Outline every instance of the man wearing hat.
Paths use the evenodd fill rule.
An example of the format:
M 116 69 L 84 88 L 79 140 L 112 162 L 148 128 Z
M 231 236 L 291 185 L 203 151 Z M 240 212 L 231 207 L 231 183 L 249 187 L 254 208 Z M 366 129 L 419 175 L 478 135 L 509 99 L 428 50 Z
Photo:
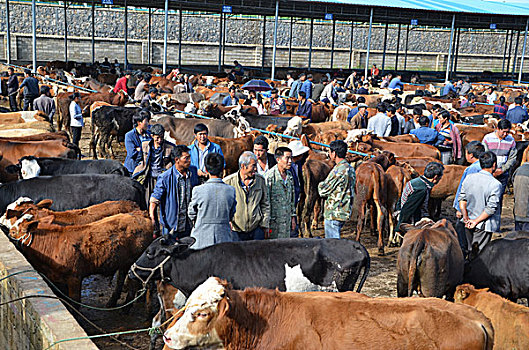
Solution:
M 358 109 L 356 114 L 350 119 L 350 123 L 354 130 L 355 129 L 366 129 L 368 124 L 368 115 L 367 108 L 368 108 L 367 104 L 363 103 L 359 103 L 357 107 Z M 349 115 L 348 118 L 349 120 Z
M 318 191 L 321 197 L 325 198 L 324 213 L 325 238 L 340 238 L 340 233 L 344 224 L 351 216 L 354 197 L 354 191 L 356 179 L 355 169 L 346 161 L 347 145 L 343 140 L 336 140 L 330 143 L 329 158 L 336 164 L 325 180 L 318 185 Z
M 53 123 L 53 117 L 56 111 L 55 103 L 53 99 L 50 95 L 50 88 L 47 86 L 42 86 L 40 90 L 40 97 L 34 100 L 33 105 L 33 109 L 39 111 L 46 113 L 50 122 Z
M 33 75 L 29 69 L 25 69 L 25 78 L 20 86 L 20 89 L 24 88 L 23 93 L 23 110 L 25 111 L 29 110 L 33 108 L 33 101 L 38 97 L 39 93 L 39 86 L 38 81 Z
M 149 106 L 150 105 L 150 101 L 155 101 L 157 96 L 159 96 L 159 92 L 157 88 L 151 87 L 149 90 L 149 94 L 144 97 L 143 98 L 141 102 L 141 107 L 145 108 Z
M 288 148 L 292 149 L 292 164 L 290 170 L 293 176 L 294 184 L 294 193 L 296 208 L 300 198 L 302 173 L 301 171 L 303 163 L 306 159 L 305 155 L 307 154 L 310 148 L 303 145 L 301 141 L 296 140 L 289 143 Z M 295 238 L 299 236 L 299 224 L 296 217 L 296 227 L 291 232 L 290 238 Z

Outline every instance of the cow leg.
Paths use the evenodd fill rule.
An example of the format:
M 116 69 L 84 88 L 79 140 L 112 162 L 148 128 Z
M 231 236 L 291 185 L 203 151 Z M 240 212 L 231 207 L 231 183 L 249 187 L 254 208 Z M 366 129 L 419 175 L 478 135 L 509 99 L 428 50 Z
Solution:
M 126 275 L 126 270 L 121 269 L 117 271 L 116 285 L 112 294 L 109 300 L 106 305 L 106 307 L 115 307 L 121 295 L 122 290 Z
M 408 284 L 405 280 L 404 275 L 403 277 L 400 271 L 399 271 L 397 279 L 397 296 L 400 297 L 407 297 L 408 295 Z
M 322 199 L 319 199 L 314 203 L 313 216 L 312 220 L 311 229 L 314 230 L 318 229 L 318 221 L 321 211 L 322 202 L 321 204 Z
M 127 304 L 135 298 L 136 293 L 140 288 L 140 282 L 126 278 L 128 289 L 127 295 L 126 297 L 125 304 Z M 132 304 L 127 306 L 122 309 L 122 313 L 127 314 L 129 313 L 131 308 L 132 308 Z
M 376 236 L 376 230 L 375 226 L 376 220 L 375 206 L 371 204 L 369 205 L 370 221 L 370 226 L 371 234 L 375 236 Z
M 363 200 L 361 200 L 359 206 L 358 214 L 357 227 L 356 241 L 359 241 L 361 233 L 363 228 L 365 211 L 367 202 Z
M 72 276 L 70 277 L 69 277 L 67 281 L 68 291 L 68 296 L 72 299 L 76 301 L 81 302 L 81 289 L 82 279 Z
M 114 147 L 113 149 L 112 144 L 115 138 L 113 135 L 109 140 L 108 146 L 110 150 L 111 154 L 111 159 L 115 160 L 116 158 L 115 152 L 114 151 Z M 117 143 L 117 139 L 116 137 L 116 141 Z
M 165 314 L 163 301 L 159 294 L 158 293 L 158 298 L 160 306 L 158 313 L 153 317 L 151 326 L 152 328 L 156 327 L 160 327 L 163 324 L 164 320 L 164 316 Z M 160 336 L 161 335 L 156 332 L 152 332 L 150 336 L 150 343 L 149 350 L 153 350 L 156 349 L 156 344 L 157 340 Z
M 383 207 L 379 200 L 375 200 L 375 204 L 377 209 L 377 213 L 378 219 L 377 217 L 378 231 L 378 240 L 377 244 L 379 253 L 379 255 L 383 256 L 384 254 L 383 231 L 383 229 L 384 219 L 387 213 L 386 209 Z
M 388 247 L 393 243 L 395 238 L 394 235 L 394 222 L 393 213 L 390 211 L 388 211 L 389 229 Z

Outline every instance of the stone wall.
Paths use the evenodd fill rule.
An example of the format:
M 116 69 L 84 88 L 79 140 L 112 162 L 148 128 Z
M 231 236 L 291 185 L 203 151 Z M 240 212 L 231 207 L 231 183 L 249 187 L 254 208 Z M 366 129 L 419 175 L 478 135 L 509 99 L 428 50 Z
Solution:
M 0 307 L 0 348 L 8 350 L 44 350 L 54 342 L 63 339 L 87 336 L 84 331 L 59 300 L 46 298 L 29 298 Z M 0 303 L 15 299 L 23 296 L 36 294 L 53 295 L 53 293 L 37 272 L 33 271 L 9 277 L 0 282 Z M 22 254 L 18 251 L 4 234 L 0 233 L 0 278 L 17 271 L 33 269 Z M 80 340 L 57 344 L 54 349 L 98 350 L 91 340 Z
M 506 42 L 512 57 L 506 71 L 511 70 L 518 41 L 518 63 L 523 43 L 523 36 L 514 35 L 511 45 L 511 36 L 504 31 L 475 30 L 464 31 L 460 34 L 458 71 L 502 70 Z M 399 43 L 400 51 L 399 68 L 404 69 L 404 52 L 407 43 L 408 57 L 406 68 L 422 70 L 443 70 L 450 39 L 450 31 L 446 29 L 419 27 L 412 28 L 407 36 L 406 26 L 402 26 Z M 218 64 L 219 14 L 184 13 L 182 24 L 182 64 L 213 65 Z M 231 64 L 234 58 L 248 66 L 260 66 L 263 40 L 263 17 L 231 15 L 226 19 L 225 34 L 225 64 Z M 107 57 L 123 62 L 124 10 L 120 7 L 97 5 L 95 13 L 96 61 Z M 37 53 L 39 61 L 64 58 L 64 10 L 61 5 L 37 4 Z M 91 61 L 91 31 L 92 15 L 91 6 L 70 5 L 67 11 L 69 59 L 81 61 Z M 354 62 L 352 67 L 361 68 L 367 45 L 368 25 L 359 23 L 354 24 L 351 38 L 352 23 L 336 22 L 334 68 L 349 68 L 350 46 L 352 40 Z M 16 39 L 12 44 L 11 52 L 15 59 L 31 61 L 31 7 L 29 2 L 10 1 L 10 12 L 11 30 Z M 130 63 L 148 63 L 148 9 L 128 8 L 128 58 Z M 332 21 L 314 20 L 312 67 L 329 67 L 332 30 Z M 294 19 L 292 41 L 292 67 L 307 67 L 310 30 L 310 20 Z M 154 10 L 151 17 L 152 62 L 157 65 L 162 63 L 164 19 L 163 10 Z M 178 63 L 179 13 L 171 10 L 169 18 L 168 64 Z M 278 66 L 287 66 L 290 35 L 290 19 L 284 18 L 279 21 L 278 32 Z M 381 53 L 384 46 L 385 25 L 374 25 L 371 46 L 374 62 L 382 63 Z M 398 26 L 389 26 L 386 44 L 388 54 L 386 67 L 394 68 L 394 54 L 397 48 Z M 266 66 L 271 64 L 271 46 L 273 42 L 273 18 L 268 16 L 265 22 Z M 0 34 L 5 33 L 5 16 L 0 16 Z M 0 1 L 0 13 L 5 13 L 5 1 Z M 0 52 L 0 56 L 5 56 L 5 52 Z

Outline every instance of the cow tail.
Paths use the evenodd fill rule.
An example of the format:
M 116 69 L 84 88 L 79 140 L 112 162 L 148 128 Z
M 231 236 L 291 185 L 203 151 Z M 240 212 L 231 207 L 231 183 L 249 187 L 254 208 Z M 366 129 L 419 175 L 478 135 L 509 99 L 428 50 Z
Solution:
M 357 293 L 360 293 L 367 278 L 368 274 L 370 270 L 370 257 L 367 251 L 364 247 L 366 259 L 364 266 L 364 271 L 361 279 L 358 285 L 357 289 Z
M 413 285 L 416 278 L 417 262 L 419 257 L 423 250 L 425 245 L 424 239 L 421 235 L 413 246 L 410 261 L 409 269 L 408 274 L 408 297 L 411 297 L 413 294 Z
M 74 151 L 76 155 L 76 159 L 81 159 L 81 151 L 79 147 L 75 144 L 70 142 L 67 142 L 66 147 L 73 150 Z

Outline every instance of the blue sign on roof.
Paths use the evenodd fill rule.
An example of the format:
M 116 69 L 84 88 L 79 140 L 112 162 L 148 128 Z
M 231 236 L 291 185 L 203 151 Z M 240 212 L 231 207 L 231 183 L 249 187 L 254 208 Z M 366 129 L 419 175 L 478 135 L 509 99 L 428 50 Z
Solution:
M 113 5 L 113 0 L 102 0 L 102 4 L 105 5 Z
M 331 13 L 326 13 L 325 16 L 325 20 L 333 20 L 333 14 Z
M 495 23 L 491 23 L 490 25 L 490 29 L 497 29 L 497 25 Z
M 416 19 L 412 19 L 410 24 L 413 25 L 418 25 L 418 20 Z
M 223 4 L 222 11 L 224 13 L 232 13 L 232 6 L 224 5 Z

